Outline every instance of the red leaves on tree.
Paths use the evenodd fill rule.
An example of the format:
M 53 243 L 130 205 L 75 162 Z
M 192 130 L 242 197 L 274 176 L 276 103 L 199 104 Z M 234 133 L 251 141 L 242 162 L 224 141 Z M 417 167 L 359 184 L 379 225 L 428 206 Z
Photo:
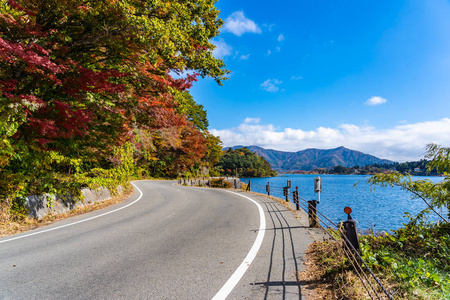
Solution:
M 200 163 L 201 159 L 205 155 L 206 151 L 206 141 L 203 135 L 194 127 L 190 123 L 182 129 L 182 146 L 178 149 L 176 159 L 174 163 L 178 170 L 186 170 L 191 167 L 196 163 Z
M 12 42 L 5 40 L 0 37 L 0 57 L 7 62 L 12 63 L 16 63 L 18 59 L 23 61 L 30 65 L 42 67 L 56 74 L 62 72 L 62 68 L 58 65 L 50 60 L 48 56 L 49 53 L 41 47 L 36 44 L 32 43 L 29 45 L 25 45 L 18 43 Z M 40 53 L 41 55 L 37 54 Z
M 36 13 L 29 10 L 21 6 L 20 4 L 13 0 L 8 0 L 7 3 L 9 5 L 15 9 L 21 11 L 25 12 L 28 15 L 32 16 L 36 16 Z
M 199 73 L 188 74 L 176 79 L 171 76 L 174 72 L 182 72 L 184 68 L 200 70 L 203 76 L 208 73 L 203 63 L 184 61 L 194 57 L 196 51 L 202 52 L 208 50 L 202 41 L 189 41 L 189 47 L 184 47 L 180 40 L 180 50 L 166 51 L 166 45 L 153 44 L 159 33 L 155 31 L 153 36 L 150 28 L 143 30 L 141 20 L 130 19 L 130 11 L 138 10 L 149 14 L 170 17 L 169 12 L 158 11 L 167 6 L 163 3 L 153 10 L 146 2 L 124 2 L 119 6 L 113 1 L 97 2 L 93 1 L 75 2 L 7 0 L 5 13 L 0 16 L 0 97 L 4 104 L 19 109 L 24 120 L 12 139 L 22 139 L 29 143 L 41 144 L 44 149 L 52 148 L 67 154 L 79 144 L 97 154 L 109 145 L 116 146 L 133 139 L 136 130 L 143 130 L 152 133 L 168 129 L 176 133 L 177 146 L 164 148 L 166 157 L 174 158 L 173 168 L 181 169 L 190 167 L 199 162 L 206 149 L 202 132 L 190 123 L 175 100 L 180 93 L 191 88 Z M 180 51 L 180 55 L 170 57 L 176 51 Z
M 109 79 L 114 78 L 124 77 L 128 74 L 119 72 L 115 70 L 95 71 L 79 66 L 77 68 L 77 73 L 66 79 L 64 83 L 65 92 L 70 95 L 76 97 L 80 97 L 82 98 L 86 95 L 83 93 L 87 92 L 105 94 L 118 94 L 124 92 L 125 85 L 123 84 L 112 83 Z
M 70 105 L 55 100 L 52 105 L 48 105 L 38 110 L 36 114 L 28 118 L 27 131 L 28 135 L 37 139 L 43 144 L 45 144 L 59 138 L 70 139 L 77 136 L 81 137 L 87 134 L 92 116 L 88 111 L 73 109 Z

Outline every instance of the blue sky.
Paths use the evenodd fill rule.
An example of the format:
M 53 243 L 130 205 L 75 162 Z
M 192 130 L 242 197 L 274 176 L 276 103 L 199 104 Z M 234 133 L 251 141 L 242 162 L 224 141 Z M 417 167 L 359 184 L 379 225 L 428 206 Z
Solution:
M 221 12 L 220 16 L 225 22 L 220 35 L 214 39 L 215 46 L 214 55 L 224 60 L 231 72 L 230 78 L 220 87 L 212 79 L 200 79 L 190 91 L 197 102 L 204 105 L 210 122 L 210 132 L 221 137 L 224 146 L 243 145 L 257 145 L 278 150 L 297 151 L 309 148 L 329 149 L 342 146 L 396 161 L 417 160 L 423 157 L 425 144 L 433 142 L 450 147 L 450 2 L 442 0 L 404 1 L 334 1 L 246 1 L 219 0 L 216 5 Z

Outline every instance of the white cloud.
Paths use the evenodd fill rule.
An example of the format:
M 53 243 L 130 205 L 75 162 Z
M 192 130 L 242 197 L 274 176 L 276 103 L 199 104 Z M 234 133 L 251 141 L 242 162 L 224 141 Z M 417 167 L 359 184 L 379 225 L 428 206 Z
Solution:
M 220 39 L 211 41 L 216 47 L 213 51 L 213 56 L 218 59 L 221 59 L 231 54 L 232 52 L 232 47 L 226 43 L 223 39 Z
M 248 55 L 242 55 L 238 58 L 241 60 L 245 60 L 249 59 L 250 55 L 251 54 L 246 54 Z
M 271 92 L 277 92 L 279 89 L 278 85 L 282 83 L 283 82 L 276 79 L 268 79 L 260 85 L 261 88 L 266 91 Z
M 286 128 L 278 131 L 273 124 L 263 125 L 258 118 L 246 118 L 242 124 L 234 128 L 219 130 L 212 129 L 211 133 L 220 137 L 225 146 L 244 145 L 257 145 L 262 147 L 284 151 L 297 151 L 309 148 L 329 149 L 341 146 L 356 150 L 382 158 L 400 162 L 418 160 L 423 158 L 425 144 L 434 143 L 448 146 L 450 138 L 450 118 L 396 126 L 390 129 L 379 129 L 369 126 L 359 126 L 352 124 L 343 124 L 336 128 L 329 128 L 321 127 L 307 131 L 300 129 Z
M 225 21 L 225 25 L 223 27 L 223 31 L 230 32 L 238 36 L 248 32 L 253 33 L 259 33 L 263 32 L 261 30 L 255 22 L 245 17 L 243 11 L 236 11 L 229 16 Z
M 283 34 L 280 34 L 277 39 L 279 43 L 280 42 L 285 40 L 285 38 Z
M 302 76 L 295 76 L 295 75 L 290 78 L 293 80 L 298 80 L 302 79 Z
M 267 55 L 271 55 L 271 50 L 268 50 Z
M 372 97 L 365 102 L 367 106 L 368 105 L 378 105 L 386 103 L 387 101 L 386 99 L 378 96 L 374 96 Z
M 247 124 L 249 123 L 253 123 L 258 124 L 260 122 L 260 118 L 254 118 L 246 117 L 248 118 L 244 119 L 243 123 Z

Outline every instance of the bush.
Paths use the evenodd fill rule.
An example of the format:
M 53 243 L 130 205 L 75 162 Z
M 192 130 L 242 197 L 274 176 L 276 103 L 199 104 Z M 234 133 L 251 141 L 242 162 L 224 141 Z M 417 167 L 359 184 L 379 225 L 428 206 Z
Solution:
M 231 188 L 232 186 L 232 184 L 224 179 L 225 178 L 217 178 L 215 179 L 211 179 L 211 187 L 214 188 L 222 188 L 222 181 L 223 183 L 223 187 L 226 188 Z
M 450 264 L 448 258 L 450 255 L 450 237 L 448 232 L 449 228 L 449 224 L 427 224 L 423 222 L 417 224 L 412 222 L 403 228 L 396 230 L 391 234 L 387 234 L 380 236 L 361 236 L 361 247 L 364 260 L 376 271 L 380 272 L 387 278 L 399 283 L 403 291 L 405 292 L 408 299 L 450 299 Z

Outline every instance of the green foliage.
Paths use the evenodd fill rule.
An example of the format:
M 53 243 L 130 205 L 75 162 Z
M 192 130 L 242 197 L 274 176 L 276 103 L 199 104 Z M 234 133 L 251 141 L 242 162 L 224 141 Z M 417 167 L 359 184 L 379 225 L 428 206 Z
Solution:
M 244 147 L 239 149 L 234 150 L 230 149 L 226 150 L 216 166 L 222 170 L 223 175 L 233 175 L 237 174 L 242 177 L 271 177 L 277 175 L 276 171 L 272 170 L 270 164 L 262 157 L 260 157 L 248 149 L 249 148 Z
M 389 186 L 396 186 L 411 193 L 413 199 L 419 199 L 425 202 L 428 207 L 418 214 L 417 219 L 422 219 L 423 216 L 431 211 L 438 215 L 443 222 L 448 222 L 450 218 L 450 176 L 447 175 L 443 181 L 435 183 L 429 180 L 413 180 L 408 174 L 404 175 L 399 173 L 392 173 L 388 174 L 378 174 L 371 177 L 369 181 L 372 185 Z M 434 144 L 430 144 L 426 146 L 427 153 L 426 157 L 432 160 L 427 165 L 428 170 L 437 169 L 438 172 L 446 174 L 446 173 L 450 168 L 450 148 L 445 148 Z M 448 211 L 447 219 L 440 215 L 436 210 L 441 208 L 446 208 Z
M 83 1 L 5 0 L 0 6 L 0 201 L 19 217 L 23 212 L 23 197 L 44 193 L 77 195 L 82 187 L 107 187 L 113 190 L 131 179 L 146 176 L 175 177 L 186 170 L 195 174 L 202 165 L 212 166 L 218 159 L 217 146 L 221 141 L 207 132 L 208 121 L 203 106 L 196 103 L 188 91 L 197 76 L 209 76 L 221 84 L 228 72 L 223 61 L 214 58 L 212 39 L 219 34 L 219 29 L 223 22 L 218 16 L 219 12 L 215 7 L 215 1 L 162 1 L 158 0 L 138 1 Z
M 231 188 L 232 186 L 231 182 L 225 181 L 225 178 L 213 178 L 215 179 L 211 179 L 211 187 L 214 188 L 223 188 L 221 187 L 227 188 Z
M 413 180 L 409 174 L 392 173 L 388 174 L 378 174 L 371 177 L 368 181 L 374 185 L 398 187 L 411 193 L 413 199 L 418 199 L 425 202 L 428 207 L 415 216 L 407 215 L 411 221 L 402 228 L 381 236 L 360 236 L 363 259 L 372 267 L 394 281 L 399 282 L 406 293 L 408 299 L 450 299 L 450 293 L 450 224 L 448 220 L 450 216 L 450 177 L 446 176 L 442 182 L 434 183 L 429 180 Z M 436 169 L 438 172 L 446 174 L 450 168 L 449 149 L 431 143 L 427 148 L 427 158 L 431 159 L 427 166 L 428 170 Z M 440 217 L 440 222 L 434 223 L 426 223 L 426 214 L 432 212 Z M 449 210 L 447 219 L 437 212 L 441 207 Z
M 422 218 L 426 213 L 433 212 L 441 217 L 443 221 L 447 220 L 436 211 L 436 210 L 443 207 L 448 209 L 450 206 L 450 196 L 449 192 L 450 182 L 450 178 L 446 177 L 443 181 L 435 183 L 428 179 L 418 180 L 413 180 L 411 176 L 398 173 L 390 173 L 388 174 L 377 174 L 371 177 L 368 181 L 374 185 L 379 185 L 384 187 L 389 186 L 393 187 L 396 186 L 411 193 L 412 199 L 418 199 L 424 201 L 428 207 L 418 214 L 417 218 Z
M 341 165 L 340 165 L 333 167 L 333 173 L 338 174 L 348 174 L 349 172 L 349 170 L 345 167 Z
M 441 146 L 436 144 L 428 144 L 426 147 L 427 152 L 426 157 L 431 160 L 429 164 L 427 166 L 429 171 L 430 170 L 436 167 L 437 172 L 446 174 L 447 175 L 450 170 L 450 148 Z
M 210 168 L 210 172 L 211 176 L 215 176 L 217 175 L 211 173 L 216 173 L 215 169 L 214 171 L 214 166 L 218 163 L 220 159 L 223 155 L 222 147 L 222 143 L 219 137 L 213 135 L 208 132 L 205 132 L 205 136 L 207 145 L 207 152 L 203 160 L 208 167 Z
M 183 114 L 181 115 L 186 115 L 188 120 L 195 126 L 199 129 L 203 131 L 207 131 L 209 124 L 206 111 L 204 109 L 203 105 L 196 103 L 190 93 L 186 91 L 184 91 L 177 94 L 176 100 L 178 105 L 176 109 L 177 109 L 178 113 Z
M 381 273 L 390 280 L 400 283 L 403 291 L 406 291 L 408 299 L 448 299 L 450 296 L 450 265 L 449 259 L 450 255 L 450 226 L 447 224 L 427 224 L 413 221 L 401 229 L 393 231 L 393 233 L 379 236 L 368 235 L 360 237 L 362 256 L 365 261 L 376 271 Z

